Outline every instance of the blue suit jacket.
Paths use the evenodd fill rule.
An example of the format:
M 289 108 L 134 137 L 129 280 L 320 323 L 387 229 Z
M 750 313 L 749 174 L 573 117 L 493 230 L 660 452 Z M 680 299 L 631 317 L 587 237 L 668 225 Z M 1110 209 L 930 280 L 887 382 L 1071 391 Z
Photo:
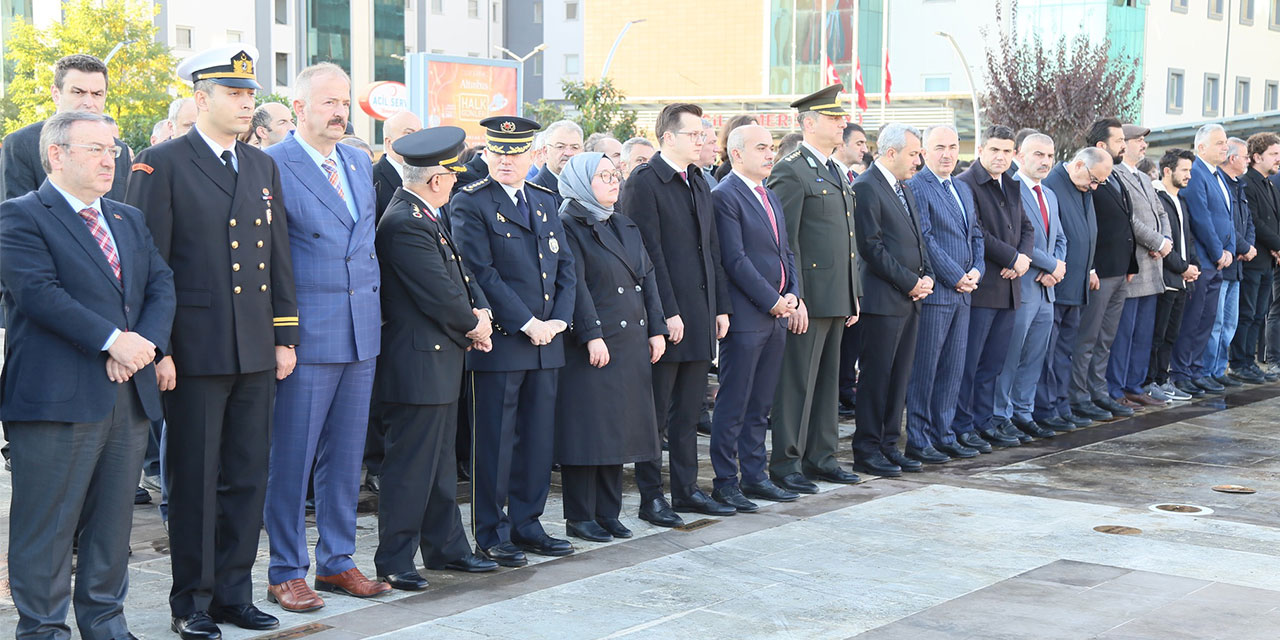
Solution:
M 5 357 L 0 394 L 0 419 L 5 422 L 42 421 L 77 423 L 98 422 L 108 417 L 116 402 L 117 386 L 106 377 L 104 344 L 115 329 L 134 331 L 156 344 L 159 353 L 166 353 L 176 305 L 172 271 L 161 258 L 139 209 L 104 198 L 100 201 L 120 258 L 122 281 L 117 279 L 84 221 L 47 179 L 38 190 L 0 204 L 0 275 L 7 326 Z M 129 380 L 147 416 L 154 420 L 163 416 L 154 368 L 149 364 Z
M 353 220 L 347 207 L 320 168 L 291 134 L 283 141 L 266 149 L 280 169 L 283 205 L 287 213 L 290 246 L 297 298 L 300 333 L 297 355 L 299 363 L 338 363 L 362 361 L 378 356 L 380 348 L 381 324 L 379 287 L 380 273 L 374 245 L 376 195 L 372 182 L 372 166 L 363 152 L 341 144 L 335 146 L 351 188 L 345 197 L 353 199 L 359 219 Z
M 1092 192 L 1080 192 L 1071 181 L 1064 163 L 1058 163 L 1042 183 L 1055 193 L 1058 204 L 1059 219 L 1066 237 L 1067 245 L 1066 259 L 1067 269 L 1064 280 L 1054 287 L 1055 305 L 1080 306 L 1088 302 L 1088 275 L 1093 266 L 1098 230 Z
M 1026 183 L 1019 172 L 1015 178 L 1019 184 L 1024 213 L 1033 225 L 1035 241 L 1031 257 L 1031 268 L 1025 277 L 1021 278 L 1022 301 L 1030 301 L 1034 295 L 1050 302 L 1055 302 L 1055 287 L 1045 287 L 1034 279 L 1041 273 L 1053 272 L 1058 260 L 1065 260 L 1067 249 L 1067 239 L 1060 222 L 1058 201 L 1053 191 L 1042 184 L 1042 189 L 1049 213 L 1049 227 L 1046 231 L 1036 195 Z
M 776 239 L 767 214 L 755 194 L 737 174 L 730 172 L 712 191 L 718 236 L 720 241 L 720 260 L 729 281 L 728 293 L 734 312 L 731 317 L 730 331 L 760 331 L 775 323 L 786 323 L 785 319 L 773 317 L 769 312 L 777 302 L 779 296 L 788 293 L 800 296 L 793 255 L 789 244 L 781 201 L 772 191 L 766 188 L 766 194 L 775 215 L 778 234 Z M 786 274 L 786 286 L 781 292 L 783 268 Z
M 963 204 L 963 211 L 931 170 L 925 168 L 907 182 L 919 205 L 922 232 L 932 265 L 938 281 L 933 293 L 924 299 L 924 304 L 970 304 L 971 295 L 957 292 L 955 286 L 964 275 L 976 268 L 980 274 L 980 279 L 985 276 L 984 240 L 973 194 L 968 184 L 952 178 L 951 182 Z
M 1216 264 L 1224 250 L 1233 251 L 1236 244 L 1232 215 L 1224 199 L 1216 175 L 1198 156 L 1193 163 L 1191 176 L 1186 187 L 1179 192 L 1187 201 L 1187 209 L 1199 252 L 1200 269 L 1207 274 L 1217 269 Z

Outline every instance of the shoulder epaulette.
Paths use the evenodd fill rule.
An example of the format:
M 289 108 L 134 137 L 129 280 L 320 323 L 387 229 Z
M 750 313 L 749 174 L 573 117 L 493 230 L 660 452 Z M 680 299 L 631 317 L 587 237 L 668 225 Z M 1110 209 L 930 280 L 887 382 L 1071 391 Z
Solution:
M 478 189 L 488 184 L 490 180 L 490 176 L 486 176 L 486 177 L 471 183 L 463 187 L 461 190 L 467 193 L 472 193 Z
M 526 185 L 543 191 L 555 195 L 555 192 L 549 188 L 543 185 L 529 181 L 526 181 Z
M 792 161 L 798 158 L 802 155 L 801 150 L 797 149 L 783 158 L 783 161 Z

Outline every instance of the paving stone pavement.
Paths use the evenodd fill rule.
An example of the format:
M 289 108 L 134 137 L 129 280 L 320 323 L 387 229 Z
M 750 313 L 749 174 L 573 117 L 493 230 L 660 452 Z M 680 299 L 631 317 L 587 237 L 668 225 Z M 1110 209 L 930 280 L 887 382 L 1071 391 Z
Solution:
M 635 518 L 639 498 L 632 483 L 625 488 L 623 521 L 637 533 L 631 540 L 600 544 L 575 541 L 576 554 L 555 560 L 531 555 L 531 566 L 479 575 L 424 571 L 432 586 L 421 593 L 396 592 L 372 602 L 332 594 L 318 613 L 286 614 L 265 601 L 267 538 L 263 534 L 255 576 L 257 605 L 281 618 L 281 629 L 262 634 L 223 626 L 225 638 L 460 638 L 869 638 L 1065 638 L 1280 638 L 1280 507 L 1272 496 L 1280 487 L 1280 384 L 1246 388 L 1227 396 L 1169 408 L 894 479 L 868 478 L 855 487 L 821 483 L 822 493 L 787 504 L 765 503 L 760 513 L 720 518 L 687 517 L 687 530 L 656 529 Z M 138 638 L 177 638 L 167 627 L 168 541 L 153 504 L 135 507 L 127 617 Z M 362 496 L 356 564 L 372 574 L 377 525 L 372 494 Z M 11 636 L 18 617 L 7 592 L 7 563 L 0 566 L 0 636 Z M 543 521 L 552 535 L 564 535 L 558 487 L 554 487 Z M 7 559 L 8 474 L 0 474 L 0 550 Z M 709 490 L 711 476 L 706 437 L 700 437 L 702 485 Z M 1201 506 L 1199 515 L 1155 510 L 1157 503 Z M 1222 483 L 1257 488 L 1253 496 L 1213 492 Z M 1108 525 L 1137 528 L 1135 535 L 1115 535 L 1094 530 Z M 848 463 L 851 424 L 842 424 L 842 458 Z M 463 518 L 468 523 L 467 485 L 461 486 Z

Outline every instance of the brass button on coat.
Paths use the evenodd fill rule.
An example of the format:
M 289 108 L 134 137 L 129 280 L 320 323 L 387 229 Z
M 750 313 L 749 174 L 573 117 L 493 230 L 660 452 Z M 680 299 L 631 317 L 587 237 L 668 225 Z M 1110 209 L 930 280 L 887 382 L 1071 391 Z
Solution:
M 236 294 L 240 294 L 242 290 L 243 289 L 239 286 L 235 286 L 233 289 L 233 293 Z

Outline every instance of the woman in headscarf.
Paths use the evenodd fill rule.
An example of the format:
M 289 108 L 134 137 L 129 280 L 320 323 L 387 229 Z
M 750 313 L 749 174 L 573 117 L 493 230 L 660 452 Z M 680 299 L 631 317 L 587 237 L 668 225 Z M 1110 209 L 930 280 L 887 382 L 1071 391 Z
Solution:
M 652 395 L 651 367 L 664 353 L 666 326 L 652 264 L 636 224 L 612 209 L 619 195 L 621 174 L 610 159 L 596 152 L 574 155 L 560 173 L 559 190 L 564 202 L 558 211 L 576 264 L 577 284 L 574 316 L 565 345 L 565 365 L 560 372 L 557 408 L 556 461 L 560 464 L 568 535 L 597 543 L 632 536 L 631 531 L 620 522 L 622 464 L 659 458 L 658 432 Z

